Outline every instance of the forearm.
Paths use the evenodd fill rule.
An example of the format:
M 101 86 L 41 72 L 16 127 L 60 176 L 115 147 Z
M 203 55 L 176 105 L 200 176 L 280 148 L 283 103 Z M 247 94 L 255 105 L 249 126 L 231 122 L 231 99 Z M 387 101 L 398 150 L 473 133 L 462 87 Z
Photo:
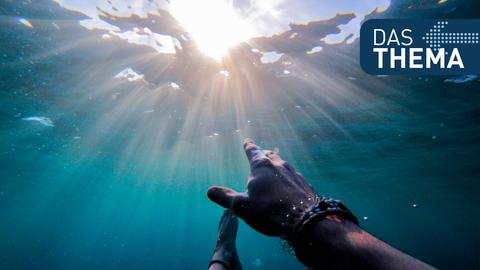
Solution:
M 224 264 L 220 263 L 214 263 L 209 266 L 208 270 L 228 270 L 228 269 Z
M 400 270 L 433 269 L 434 268 L 394 248 L 371 235 L 350 221 L 339 218 L 335 216 L 317 222 L 310 233 L 312 241 L 309 243 L 303 243 L 303 249 L 310 250 L 306 258 L 313 269 L 367 269 Z

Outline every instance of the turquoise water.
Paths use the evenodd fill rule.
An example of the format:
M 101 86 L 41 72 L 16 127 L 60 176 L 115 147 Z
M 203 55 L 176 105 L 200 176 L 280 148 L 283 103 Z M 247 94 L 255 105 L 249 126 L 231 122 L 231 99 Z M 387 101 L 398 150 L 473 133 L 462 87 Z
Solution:
M 244 190 L 249 168 L 241 146 L 242 138 L 251 137 L 266 148 L 275 148 L 310 181 L 318 193 L 342 199 L 361 220 L 362 227 L 392 245 L 441 269 L 480 269 L 480 227 L 479 216 L 480 92 L 478 79 L 463 83 L 445 83 L 446 77 L 374 77 L 363 73 L 358 66 L 358 43 L 327 46 L 315 57 L 305 57 L 291 52 L 292 75 L 286 76 L 274 65 L 251 65 L 242 56 L 242 47 L 222 66 L 201 56 L 158 56 L 148 47 L 135 46 L 116 40 L 106 42 L 98 32 L 85 30 L 77 22 L 83 17 L 49 1 L 2 1 L 0 5 L 0 159 L 0 269 L 205 269 L 212 255 L 221 209 L 206 199 L 205 192 L 210 185 L 216 184 Z M 276 239 L 262 236 L 240 222 L 237 246 L 245 269 L 305 269 L 283 250 Z M 478 18 L 479 8 L 475 1 L 450 1 L 439 8 L 434 1 L 394 1 L 383 17 Z M 132 82 L 112 78 L 127 66 L 144 75 L 144 79 Z M 28 121 L 23 117 L 49 117 L 52 122 Z M 30 28 L 18 22 L 20 17 L 29 19 L 34 27 Z M 218 74 L 218 69 L 228 69 L 229 77 Z M 60 28 L 51 27 L 54 21 Z M 171 87 L 174 81 L 180 88 Z

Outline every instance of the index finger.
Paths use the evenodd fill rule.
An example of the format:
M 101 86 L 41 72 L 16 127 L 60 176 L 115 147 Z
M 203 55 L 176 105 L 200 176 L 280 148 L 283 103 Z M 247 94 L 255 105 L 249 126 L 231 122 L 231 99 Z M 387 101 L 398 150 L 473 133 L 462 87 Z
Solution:
M 244 140 L 244 149 L 250 164 L 251 165 L 256 160 L 263 158 L 265 155 L 261 147 L 257 146 L 252 139 L 248 138 Z

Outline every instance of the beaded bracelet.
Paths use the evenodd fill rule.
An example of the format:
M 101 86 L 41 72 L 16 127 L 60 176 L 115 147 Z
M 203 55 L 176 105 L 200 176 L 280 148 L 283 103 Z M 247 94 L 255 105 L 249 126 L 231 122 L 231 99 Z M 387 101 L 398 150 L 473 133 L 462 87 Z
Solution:
M 303 263 L 308 266 L 308 261 L 302 253 L 301 250 L 298 250 L 299 239 L 302 232 L 308 228 L 310 224 L 314 224 L 314 221 L 317 221 L 331 215 L 337 215 L 345 219 L 349 220 L 358 225 L 358 220 L 352 212 L 347 208 L 343 202 L 330 198 L 322 197 L 317 200 L 320 201 L 309 210 L 304 213 L 302 217 L 295 226 L 289 239 L 287 240 L 294 251 L 298 259 Z

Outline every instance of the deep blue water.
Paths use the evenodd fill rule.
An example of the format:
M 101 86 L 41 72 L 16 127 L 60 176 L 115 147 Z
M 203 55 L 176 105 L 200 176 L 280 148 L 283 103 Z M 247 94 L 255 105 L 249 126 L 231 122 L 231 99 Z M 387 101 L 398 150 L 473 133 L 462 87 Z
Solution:
M 155 56 L 149 49 L 114 41 L 105 43 L 95 31 L 87 31 L 78 25 L 79 15 L 62 9 L 49 1 L 1 1 L 0 9 L 0 269 L 205 269 L 211 257 L 221 209 L 207 200 L 205 193 L 209 185 L 218 184 L 244 190 L 249 168 L 240 145 L 244 137 L 251 137 L 266 148 L 278 147 L 280 153 L 311 181 L 318 193 L 342 199 L 360 219 L 369 216 L 361 225 L 369 232 L 404 251 L 442 269 L 480 269 L 480 181 L 480 83 L 478 79 L 458 84 L 445 82 L 446 77 L 374 77 L 361 72 L 358 63 L 358 43 L 328 47 L 316 58 L 291 57 L 305 66 L 310 77 L 275 76 L 275 68 L 253 68 L 238 59 L 227 65 L 231 74 L 228 80 L 218 79 L 217 66 L 202 58 L 182 59 Z M 241 222 L 238 237 L 238 250 L 245 269 L 305 269 L 283 250 L 276 239 L 260 235 Z M 478 18 L 478 4 L 474 1 L 451 1 L 446 8 L 434 8 L 426 1 L 394 1 L 385 17 Z M 111 78 L 128 65 L 144 73 L 149 84 L 117 82 Z M 46 116 L 53 121 L 54 127 L 20 119 L 32 116 Z M 170 81 L 182 82 L 182 91 L 168 91 L 164 85 Z M 31 29 L 18 23 L 18 16 L 28 18 L 37 26 Z M 50 28 L 52 20 L 61 26 L 62 32 Z M 258 258 L 262 265 L 252 264 Z

